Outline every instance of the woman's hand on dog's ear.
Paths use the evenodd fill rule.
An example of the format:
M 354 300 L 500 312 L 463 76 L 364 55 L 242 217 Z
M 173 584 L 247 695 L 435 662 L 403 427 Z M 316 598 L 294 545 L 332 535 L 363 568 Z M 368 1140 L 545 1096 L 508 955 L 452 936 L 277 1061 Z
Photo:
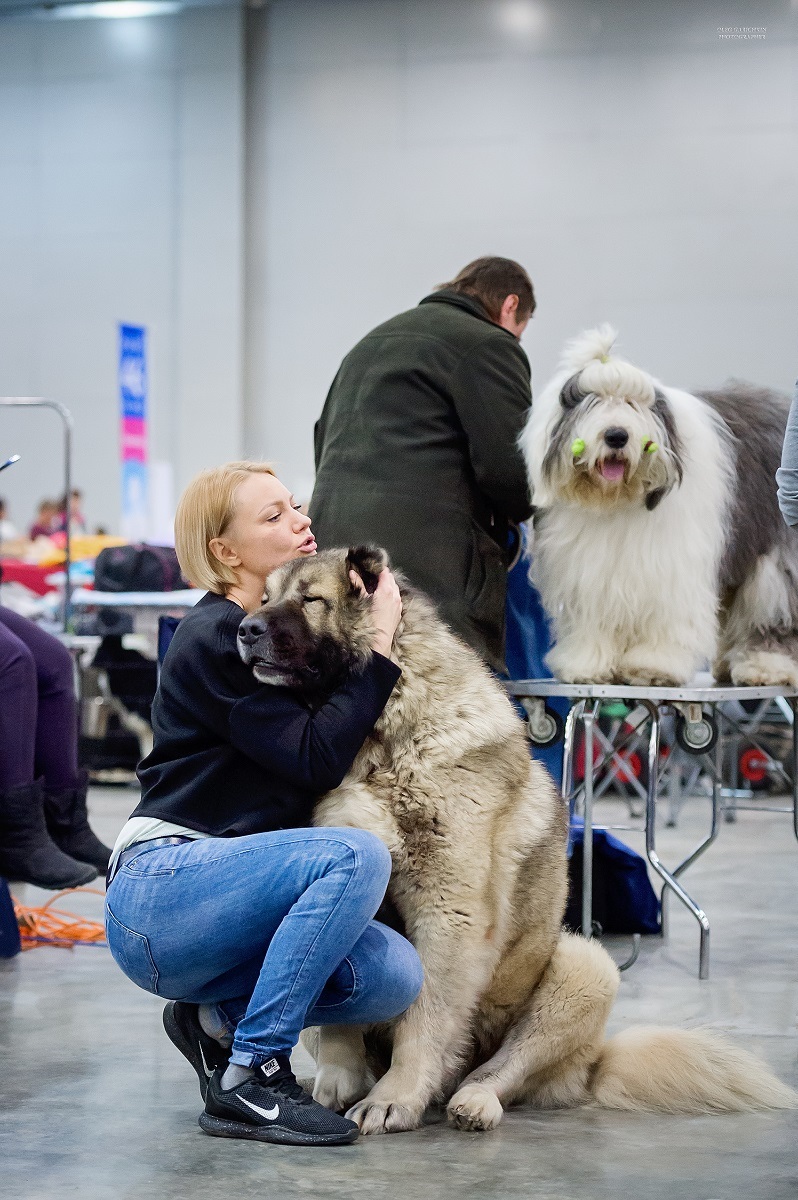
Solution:
M 386 568 L 380 572 L 376 589 L 370 596 L 360 576 L 354 570 L 350 570 L 349 575 L 350 580 L 363 596 L 370 598 L 374 627 L 374 635 L 372 639 L 372 649 L 386 657 L 390 656 L 394 635 L 401 619 L 403 610 L 401 597 L 396 580 L 392 572 Z
M 346 565 L 360 576 L 368 593 L 372 594 L 376 589 L 380 573 L 389 566 L 388 556 L 385 550 L 377 546 L 365 544 L 360 546 L 350 547 L 346 556 Z

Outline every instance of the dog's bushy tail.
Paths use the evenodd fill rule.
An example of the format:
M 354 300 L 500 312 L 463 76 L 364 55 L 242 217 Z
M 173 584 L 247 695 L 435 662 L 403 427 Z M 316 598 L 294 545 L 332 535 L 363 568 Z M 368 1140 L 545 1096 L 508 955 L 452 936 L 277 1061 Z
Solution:
M 595 1066 L 590 1088 L 594 1102 L 605 1108 L 633 1111 L 653 1111 L 694 1114 L 798 1108 L 798 1093 L 777 1079 L 763 1062 L 714 1033 L 700 1030 L 689 1031 L 660 1027 L 633 1027 L 605 1042 Z

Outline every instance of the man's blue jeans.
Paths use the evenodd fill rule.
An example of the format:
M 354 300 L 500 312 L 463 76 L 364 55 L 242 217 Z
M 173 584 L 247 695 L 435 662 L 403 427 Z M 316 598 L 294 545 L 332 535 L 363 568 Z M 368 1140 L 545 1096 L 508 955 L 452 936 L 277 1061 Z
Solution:
M 277 1053 L 291 1053 L 303 1027 L 326 1024 L 366 1024 L 388 1020 L 402 1013 L 418 995 L 424 979 L 418 954 L 407 940 L 374 919 L 390 878 L 391 858 L 381 840 L 356 828 L 287 829 L 233 838 L 212 838 L 147 849 L 146 843 L 120 867 L 107 892 L 106 913 L 107 940 L 115 961 L 133 982 L 156 995 L 203 1004 L 216 1003 L 234 1035 L 231 1062 L 244 1066 L 255 1066 Z

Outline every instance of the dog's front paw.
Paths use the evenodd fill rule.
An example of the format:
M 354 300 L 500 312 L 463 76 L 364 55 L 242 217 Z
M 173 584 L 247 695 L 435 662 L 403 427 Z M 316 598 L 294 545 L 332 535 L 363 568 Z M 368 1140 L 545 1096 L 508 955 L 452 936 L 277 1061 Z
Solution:
M 466 1084 L 450 1099 L 447 1109 L 449 1121 L 458 1129 L 466 1131 L 486 1131 L 495 1128 L 499 1123 L 503 1114 L 503 1108 L 497 1096 L 488 1089 L 478 1084 Z
M 422 1122 L 423 1111 L 411 1103 L 388 1101 L 372 1100 L 367 1097 L 351 1108 L 345 1115 L 357 1124 L 363 1134 L 375 1134 L 407 1131 L 419 1128 Z
M 783 653 L 759 650 L 743 654 L 732 664 L 730 673 L 732 682 L 737 686 L 758 686 L 795 687 L 798 683 L 798 663 L 787 655 Z
M 606 655 L 587 645 L 577 646 L 570 644 L 557 644 L 546 656 L 546 663 L 556 677 L 565 682 L 580 684 L 599 683 L 608 683 L 612 681 L 613 675 L 612 667 Z
M 672 687 L 686 685 L 693 677 L 696 668 L 693 658 L 689 653 L 676 647 L 671 648 L 667 651 L 640 646 L 626 653 L 619 664 L 616 673 L 616 681 L 629 685 Z
M 324 1064 L 319 1066 L 313 1087 L 313 1099 L 335 1112 L 345 1112 L 348 1108 L 368 1095 L 375 1083 L 375 1078 L 366 1067 L 352 1069 L 336 1064 Z

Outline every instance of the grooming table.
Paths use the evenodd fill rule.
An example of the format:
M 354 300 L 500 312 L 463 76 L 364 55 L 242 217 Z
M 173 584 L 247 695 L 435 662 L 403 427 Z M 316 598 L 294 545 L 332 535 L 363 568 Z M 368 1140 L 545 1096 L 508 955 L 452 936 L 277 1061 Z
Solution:
M 79 587 L 72 593 L 72 603 L 74 607 L 81 608 L 100 607 L 119 608 L 127 611 L 146 610 L 171 610 L 178 609 L 184 612 L 192 608 L 206 592 L 198 589 L 183 589 L 170 592 L 104 592 Z
M 681 885 L 679 878 L 713 842 L 718 834 L 721 803 L 722 769 L 720 727 L 725 718 L 720 706 L 731 701 L 757 701 L 783 699 L 789 706 L 792 722 L 793 763 L 798 765 L 798 690 L 776 687 L 739 687 L 714 684 L 707 675 L 684 687 L 653 687 L 593 684 L 571 684 L 545 679 L 521 680 L 507 683 L 508 692 L 519 700 L 529 716 L 529 734 L 532 744 L 547 745 L 564 736 L 562 796 L 568 803 L 583 791 L 584 820 L 582 930 L 585 937 L 592 937 L 592 859 L 593 843 L 594 743 L 597 732 L 595 725 L 602 700 L 616 700 L 647 711 L 639 728 L 650 722 L 648 741 L 648 772 L 644 829 L 647 860 L 662 880 L 662 934 L 666 935 L 666 895 L 670 889 L 698 921 L 700 934 L 699 979 L 708 979 L 710 923 L 706 914 Z M 676 742 L 689 753 L 710 756 L 713 777 L 711 830 L 706 838 L 670 872 L 663 864 L 656 850 L 656 811 L 661 771 L 659 757 L 661 722 L 664 709 L 676 712 Z M 574 788 L 574 752 L 576 727 L 581 720 L 584 729 L 585 767 L 583 787 Z M 794 834 L 798 840 L 798 771 L 794 768 L 790 782 L 792 803 L 788 808 L 768 809 L 792 814 Z M 563 729 L 559 717 L 544 704 L 548 698 L 564 698 L 573 702 Z M 616 751 L 610 746 L 609 756 L 612 760 Z
M 72 593 L 71 606 L 74 611 L 84 611 L 88 609 L 114 609 L 131 614 L 134 632 L 145 636 L 148 640 L 150 658 L 157 659 L 157 633 L 159 616 L 166 613 L 183 617 L 206 593 L 199 589 L 182 589 L 170 592 L 103 592 L 79 587 Z

